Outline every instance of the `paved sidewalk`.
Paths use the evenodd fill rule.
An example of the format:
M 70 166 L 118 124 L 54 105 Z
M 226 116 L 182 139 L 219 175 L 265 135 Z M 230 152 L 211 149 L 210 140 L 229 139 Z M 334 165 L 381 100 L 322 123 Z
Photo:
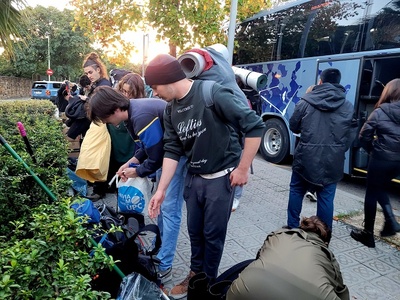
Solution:
M 229 224 L 225 247 L 220 267 L 220 272 L 224 271 L 235 264 L 254 257 L 266 238 L 267 234 L 286 224 L 286 211 L 289 192 L 291 169 L 274 165 L 266 162 L 258 155 L 253 162 L 254 174 L 250 175 L 250 180 L 244 191 L 238 210 L 232 214 Z M 376 249 L 370 249 L 355 241 L 349 236 L 351 228 L 343 223 L 334 221 L 333 228 L 333 235 L 330 246 L 339 262 L 345 283 L 350 289 L 351 299 L 366 300 L 387 299 L 400 299 L 400 252 L 385 242 L 376 240 Z M 169 288 L 185 278 L 189 270 L 190 254 L 190 244 L 186 224 L 186 212 L 184 208 L 181 229 L 173 270 L 173 280 L 165 286 Z M 363 209 L 363 198 L 356 194 L 347 192 L 338 187 L 335 199 L 335 214 L 346 214 Z M 304 199 L 302 215 L 308 216 L 316 214 L 316 203 Z

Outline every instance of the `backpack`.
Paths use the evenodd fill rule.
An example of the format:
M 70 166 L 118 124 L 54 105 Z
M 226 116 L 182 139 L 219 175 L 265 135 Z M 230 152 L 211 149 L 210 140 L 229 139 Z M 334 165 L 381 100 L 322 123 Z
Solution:
M 112 256 L 116 264 L 125 275 L 135 272 L 140 274 L 144 277 L 160 286 L 160 282 L 157 276 L 156 264 L 160 261 L 155 257 L 161 246 L 161 236 L 158 226 L 154 224 L 144 225 L 144 215 L 135 213 L 118 213 L 111 207 L 104 204 L 96 204 L 101 214 L 100 223 L 102 229 L 97 234 L 94 239 L 106 249 L 105 251 L 108 255 Z M 118 292 L 122 279 L 115 271 L 105 268 L 98 271 L 91 283 L 92 289 L 109 292 L 113 298 L 117 297 Z M 121 231 L 106 232 L 113 227 L 119 227 Z
M 210 300 L 226 300 L 226 294 L 229 289 L 231 284 L 248 265 L 254 261 L 254 259 L 250 259 L 241 262 L 231 267 L 223 273 L 218 276 L 215 280 L 210 280 L 210 278 L 203 272 L 198 273 L 191 278 L 189 282 L 187 296 L 187 300 L 201 300 L 205 299 Z

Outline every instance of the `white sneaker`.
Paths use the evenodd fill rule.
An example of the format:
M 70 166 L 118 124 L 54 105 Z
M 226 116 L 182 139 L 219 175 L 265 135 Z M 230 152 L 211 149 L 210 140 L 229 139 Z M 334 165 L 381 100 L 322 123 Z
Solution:
M 317 197 L 315 193 L 307 192 L 305 196 L 305 197 L 309 199 L 310 201 L 315 202 L 317 201 Z
M 235 198 L 234 197 L 232 208 L 231 212 L 232 210 L 232 212 L 236 211 L 236 210 L 238 207 L 240 202 L 239 199 Z

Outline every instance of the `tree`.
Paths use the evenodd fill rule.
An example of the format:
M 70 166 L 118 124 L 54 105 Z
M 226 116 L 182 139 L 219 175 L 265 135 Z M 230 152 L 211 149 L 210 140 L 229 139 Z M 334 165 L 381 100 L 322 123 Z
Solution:
M 51 68 L 53 69 L 55 78 L 62 79 L 69 79 L 75 81 L 83 73 L 82 68 L 82 62 L 85 55 L 94 50 L 90 45 L 90 39 L 86 36 L 84 31 L 79 27 L 72 29 L 74 17 L 72 11 L 67 9 L 61 11 L 54 7 L 47 7 L 37 6 L 34 8 L 28 7 L 22 12 L 30 16 L 22 21 L 21 27 L 24 32 L 22 38 L 30 40 L 26 44 L 21 41 L 14 43 L 20 46 L 15 48 L 13 57 L 8 65 L 4 61 L 8 60 L 3 56 L 3 62 L 0 61 L 0 73 L 4 75 L 9 75 L 30 78 L 35 74 L 45 75 L 48 67 L 48 45 L 50 49 Z
M 93 33 L 93 38 L 106 47 L 118 41 L 122 43 L 124 53 L 129 54 L 133 50 L 132 46 L 126 43 L 121 39 L 121 35 L 130 30 L 136 31 L 152 29 L 157 31 L 157 41 L 163 40 L 170 44 L 170 54 L 176 56 L 177 47 L 182 51 L 197 45 L 201 47 L 219 42 L 225 43 L 225 35 L 222 27 L 229 17 L 230 0 L 224 4 L 219 0 L 199 0 L 193 1 L 165 0 L 161 1 L 157 0 L 130 1 L 124 0 L 71 0 L 71 4 L 76 7 L 75 18 L 78 26 L 88 28 L 89 32 Z M 249 16 L 270 5 L 270 0 L 239 0 L 239 19 Z
M 23 18 L 23 14 L 20 13 L 18 9 L 23 8 L 26 4 L 24 0 L 2 0 L 0 3 L 0 44 L 4 49 L 7 56 L 9 57 L 13 56 L 13 46 L 15 40 L 21 37 L 21 33 L 18 24 Z

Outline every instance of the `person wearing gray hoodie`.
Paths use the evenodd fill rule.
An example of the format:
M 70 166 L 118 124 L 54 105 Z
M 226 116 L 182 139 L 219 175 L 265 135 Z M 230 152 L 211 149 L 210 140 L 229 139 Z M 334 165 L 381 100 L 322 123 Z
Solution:
M 345 88 L 340 84 L 341 74 L 338 69 L 330 68 L 323 71 L 320 75 L 320 83 L 310 92 L 305 94 L 296 105 L 294 112 L 289 121 L 290 130 L 296 134 L 300 134 L 299 142 L 295 150 L 290 187 L 287 222 L 287 228 L 298 228 L 303 199 L 309 187 L 315 186 L 317 190 L 317 216 L 332 229 L 332 222 L 334 207 L 333 203 L 337 184 L 343 177 L 345 154 L 355 137 L 357 125 L 357 121 L 353 118 L 354 112 L 354 106 L 345 98 Z
M 382 208 L 385 219 L 384 226 L 380 234 L 383 237 L 391 236 L 400 231 L 400 225 L 397 221 L 394 215 L 387 192 L 387 188 L 390 183 L 391 179 L 395 178 L 400 175 L 400 79 L 392 79 L 385 87 L 374 109 L 360 131 L 359 138 L 362 146 L 369 154 L 369 158 L 367 178 L 367 186 L 364 204 L 364 230 L 354 229 L 351 233 L 352 238 L 371 248 L 375 247 L 374 234 L 373 236 L 376 211 L 378 202 Z

